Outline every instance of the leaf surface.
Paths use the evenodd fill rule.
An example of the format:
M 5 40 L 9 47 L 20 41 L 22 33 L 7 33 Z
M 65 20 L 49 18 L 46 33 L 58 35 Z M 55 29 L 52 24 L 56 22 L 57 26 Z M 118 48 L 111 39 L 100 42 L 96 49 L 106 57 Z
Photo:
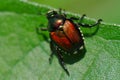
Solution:
M 40 27 L 38 26 L 41 25 L 41 27 L 47 27 L 47 20 L 44 14 L 51 8 L 40 4 L 36 4 L 32 2 L 16 1 L 5 0 L 0 2 L 0 47 L 0 80 L 118 80 L 120 77 L 120 27 L 119 25 L 115 25 L 104 23 L 100 24 L 98 32 L 94 35 L 90 37 L 85 36 L 85 44 L 87 52 L 86 53 L 83 59 L 73 64 L 67 64 L 67 67 L 70 73 L 70 77 L 66 75 L 66 74 L 62 68 L 59 64 L 57 59 L 58 58 L 54 57 L 53 58 L 52 64 L 49 64 L 48 59 L 51 52 L 50 50 L 49 43 L 49 33 L 47 32 L 41 32 L 45 35 L 38 35 L 36 32 L 36 27 Z M 94 31 L 95 30 L 94 28 L 88 29 L 86 29 L 82 28 L 84 34 L 85 33 L 90 33 Z M 95 21 L 91 19 L 87 18 L 82 22 L 93 24 L 91 23 L 95 22 Z M 76 16 L 76 14 L 70 13 L 66 13 L 69 15 Z

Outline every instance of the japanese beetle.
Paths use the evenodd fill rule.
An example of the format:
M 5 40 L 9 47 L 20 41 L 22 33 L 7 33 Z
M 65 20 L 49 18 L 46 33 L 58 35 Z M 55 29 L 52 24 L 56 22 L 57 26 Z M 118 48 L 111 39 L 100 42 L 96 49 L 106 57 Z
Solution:
M 84 41 L 82 31 L 81 33 L 80 27 L 83 27 L 90 28 L 94 26 L 99 25 L 102 20 L 100 18 L 95 24 L 89 25 L 90 24 L 85 24 L 81 23 L 81 22 L 85 16 L 84 14 L 81 18 L 72 17 L 68 18 L 67 17 L 65 13 L 62 13 L 61 9 L 59 9 L 59 11 L 50 10 L 46 15 L 46 16 L 48 20 L 48 27 L 46 28 L 42 27 L 44 28 L 40 28 L 40 30 L 45 31 L 49 31 L 50 39 L 51 39 L 50 46 L 52 52 L 50 56 L 49 61 L 51 61 L 51 59 L 54 53 L 56 53 L 56 54 L 58 57 L 60 64 L 69 76 L 69 73 L 66 67 L 65 66 L 65 65 L 62 53 L 65 53 L 69 55 L 77 53 L 75 52 L 82 49 L 83 49 L 84 45 Z M 75 21 L 80 21 L 77 23 L 73 22 Z M 37 31 L 39 34 L 39 30 L 37 27 Z

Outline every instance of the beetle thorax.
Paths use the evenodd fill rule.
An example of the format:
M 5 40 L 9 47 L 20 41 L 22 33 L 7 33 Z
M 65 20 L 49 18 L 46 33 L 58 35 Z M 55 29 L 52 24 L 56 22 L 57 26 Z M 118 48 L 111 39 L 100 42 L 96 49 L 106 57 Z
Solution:
M 59 19 L 55 21 L 54 26 L 57 28 L 61 25 L 63 24 L 63 20 L 61 19 Z
M 49 20 L 49 24 L 48 28 L 50 32 L 53 31 L 59 30 L 64 23 L 64 20 L 60 18 L 61 19 L 54 18 L 53 20 Z

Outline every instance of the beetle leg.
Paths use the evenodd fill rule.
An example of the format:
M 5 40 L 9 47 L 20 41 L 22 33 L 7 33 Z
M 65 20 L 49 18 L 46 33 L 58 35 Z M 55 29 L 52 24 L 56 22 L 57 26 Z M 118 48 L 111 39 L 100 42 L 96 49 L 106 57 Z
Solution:
M 67 69 L 63 60 L 63 58 L 61 54 L 60 55 L 60 51 L 57 46 L 54 45 L 52 41 L 50 43 L 50 48 L 52 52 L 50 55 L 49 59 L 49 63 L 51 63 L 54 53 L 55 51 L 57 54 L 57 56 L 60 64 L 67 74 L 68 76 L 69 74 L 69 73 Z
M 51 64 L 54 53 L 53 54 L 54 50 L 54 45 L 52 41 L 50 41 L 50 48 L 52 52 L 50 55 L 49 60 L 50 65 Z
M 50 55 L 49 60 L 50 65 L 51 64 L 54 53 L 52 52 Z
M 39 28 L 37 26 L 36 31 L 38 34 L 41 34 L 40 31 L 45 31 L 49 30 L 45 27 Z
M 79 23 L 77 24 L 83 27 L 89 28 L 99 25 L 101 23 L 102 19 L 99 19 L 96 23 L 91 25 L 82 23 Z
M 82 23 L 81 22 L 84 18 L 86 15 L 84 13 L 81 18 L 71 17 L 70 18 L 70 19 L 75 20 L 79 20 L 80 22 L 79 21 L 78 25 L 83 27 L 90 28 L 100 24 L 102 20 L 103 19 L 99 19 L 96 23 L 91 25 Z
M 60 64 L 67 74 L 69 76 L 70 75 L 69 72 L 66 67 L 64 62 L 63 57 L 61 54 L 59 49 L 58 48 L 57 46 L 56 48 L 57 54 L 59 61 Z
M 70 19 L 75 20 L 80 20 L 80 22 L 83 20 L 86 15 L 84 14 L 80 17 L 82 18 L 70 17 Z
M 59 8 L 59 14 L 62 14 L 62 10 L 63 9 Z
M 83 20 L 86 15 L 87 14 L 83 14 L 79 20 L 80 20 L 80 22 Z
M 65 9 L 63 10 L 64 12 L 63 13 L 64 17 L 68 17 L 67 16 L 65 12 Z
M 40 28 L 40 30 L 45 31 L 49 30 L 45 27 L 41 27 L 43 28 Z
M 70 20 L 79 20 L 79 18 L 74 17 L 70 17 Z
M 62 14 L 62 9 L 60 7 L 59 9 L 59 14 L 61 14 L 65 17 L 67 16 L 65 13 L 65 9 L 64 9 Z

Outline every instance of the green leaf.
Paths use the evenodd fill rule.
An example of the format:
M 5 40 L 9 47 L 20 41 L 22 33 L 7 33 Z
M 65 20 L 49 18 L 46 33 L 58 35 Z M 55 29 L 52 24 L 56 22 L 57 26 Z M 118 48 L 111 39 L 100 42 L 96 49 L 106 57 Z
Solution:
M 0 2 L 0 47 L 0 80 L 119 80 L 120 78 L 120 27 L 119 25 L 103 23 L 99 25 L 99 29 L 97 33 L 94 35 L 90 37 L 85 36 L 85 44 L 87 52 L 86 53 L 83 59 L 73 64 L 67 64 L 67 67 L 70 73 L 70 76 L 67 76 L 61 66 L 60 66 L 56 57 L 53 57 L 53 59 L 52 64 L 49 64 L 48 59 L 51 52 L 50 50 L 49 43 L 49 33 L 47 32 L 43 32 L 43 33 L 46 37 L 42 35 L 38 35 L 36 32 L 36 27 L 40 27 L 38 26 L 41 25 L 44 27 L 47 26 L 47 20 L 45 16 L 43 15 L 50 9 L 54 9 L 50 7 L 49 7 L 39 4 L 27 1 L 17 1 L 5 0 Z M 96 28 L 86 29 L 82 28 L 83 32 L 88 34 L 94 31 L 95 29 Z M 85 18 L 84 22 L 92 24 L 95 21 L 91 19 L 87 18 Z M 70 13 L 66 13 L 69 15 L 76 16 L 76 14 Z

